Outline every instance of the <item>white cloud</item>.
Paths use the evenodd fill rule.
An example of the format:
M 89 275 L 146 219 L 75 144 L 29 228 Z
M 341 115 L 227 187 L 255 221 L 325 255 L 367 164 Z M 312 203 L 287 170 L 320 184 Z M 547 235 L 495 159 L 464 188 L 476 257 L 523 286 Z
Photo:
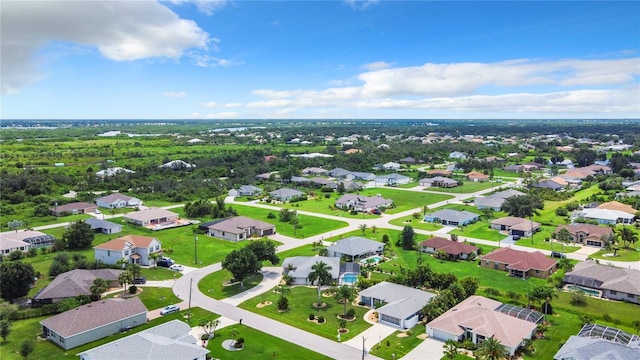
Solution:
M 166 97 L 173 98 L 182 98 L 186 97 L 187 93 L 185 92 L 165 92 L 162 94 Z
M 4 1 L 2 5 L 1 41 L 2 81 L 2 93 L 16 92 L 22 87 L 39 80 L 45 75 L 39 68 L 41 59 L 35 58 L 36 51 L 54 41 L 71 43 L 96 49 L 105 57 L 114 61 L 128 61 L 159 57 L 177 59 L 181 57 L 185 50 L 192 48 L 207 50 L 211 39 L 195 22 L 181 18 L 163 5 L 154 1 Z
M 218 105 L 218 103 L 214 101 L 210 101 L 210 102 L 203 103 L 202 105 L 206 107 L 217 107 Z
M 176 5 L 189 4 L 193 4 L 197 7 L 198 11 L 210 16 L 227 5 L 230 2 L 226 0 L 169 0 L 169 2 Z
M 379 0 L 342 0 L 353 9 L 356 10 L 364 10 L 371 6 L 380 2 Z
M 235 102 L 231 102 L 233 103 L 226 103 L 222 106 L 225 108 L 233 108 L 242 107 L 243 105 L 243 103 Z
M 379 61 L 371 63 L 365 64 L 362 66 L 365 70 L 372 71 L 380 70 L 389 68 L 393 65 L 392 64 L 382 61 Z
M 230 67 L 242 64 L 240 62 L 236 62 L 200 53 L 192 53 L 188 55 L 194 60 L 195 64 L 199 66 L 204 68 L 211 67 Z

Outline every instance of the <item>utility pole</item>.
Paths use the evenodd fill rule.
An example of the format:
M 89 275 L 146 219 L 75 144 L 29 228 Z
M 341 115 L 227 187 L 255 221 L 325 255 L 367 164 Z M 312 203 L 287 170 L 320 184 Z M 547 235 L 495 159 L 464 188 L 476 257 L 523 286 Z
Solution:
M 365 348 L 365 343 L 366 339 L 363 335 L 362 340 L 363 340 L 362 351 L 362 360 L 366 359 L 365 358 L 366 351 Z
M 198 237 L 196 233 L 194 233 L 194 258 L 195 256 L 194 263 L 196 264 L 198 263 L 197 256 L 197 243 Z
M 191 278 L 190 281 L 189 295 L 188 306 L 188 321 L 190 324 L 191 314 L 191 304 L 192 288 L 193 278 Z

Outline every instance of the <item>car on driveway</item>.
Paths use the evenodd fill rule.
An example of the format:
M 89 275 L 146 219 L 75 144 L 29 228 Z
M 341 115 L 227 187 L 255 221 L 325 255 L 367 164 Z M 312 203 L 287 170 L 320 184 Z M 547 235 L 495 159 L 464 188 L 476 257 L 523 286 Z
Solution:
M 519 235 L 512 235 L 512 240 L 516 241 L 521 239 L 521 236 Z
M 168 268 L 173 265 L 168 261 L 164 260 L 158 260 L 156 264 L 158 266 Z
M 566 255 L 563 253 L 555 251 L 552 251 L 551 253 L 551 257 L 558 258 L 566 258 Z
M 183 271 L 184 269 L 184 267 L 183 266 L 178 264 L 174 264 L 169 267 L 170 270 L 179 271 Z
M 371 214 L 377 215 L 381 215 L 381 213 L 382 213 L 380 209 L 373 209 L 372 211 L 371 209 Z
M 142 276 L 141 277 L 137 277 L 133 279 L 133 284 L 137 284 L 135 285 L 141 284 L 145 284 L 146 282 L 146 278 Z
M 164 315 L 180 311 L 180 307 L 177 305 L 171 305 L 164 307 L 160 312 L 161 315 Z

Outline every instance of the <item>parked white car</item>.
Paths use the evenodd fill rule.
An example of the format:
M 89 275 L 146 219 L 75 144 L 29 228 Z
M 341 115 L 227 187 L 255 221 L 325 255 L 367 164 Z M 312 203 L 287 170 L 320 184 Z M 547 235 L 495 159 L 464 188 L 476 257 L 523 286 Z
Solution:
M 174 264 L 169 267 L 170 270 L 179 271 L 183 271 L 184 269 L 185 268 L 181 265 L 177 264 Z
M 172 313 L 177 312 L 181 309 L 180 308 L 178 305 L 169 305 L 162 309 L 160 312 L 161 315 L 164 315 Z

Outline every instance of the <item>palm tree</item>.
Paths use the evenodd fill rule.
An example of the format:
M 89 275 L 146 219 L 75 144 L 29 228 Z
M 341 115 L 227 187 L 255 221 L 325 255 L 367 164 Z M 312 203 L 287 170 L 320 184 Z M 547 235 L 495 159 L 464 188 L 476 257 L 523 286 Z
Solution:
M 486 338 L 479 344 L 475 354 L 478 359 L 485 360 L 497 360 L 508 359 L 510 355 L 506 348 L 496 339 L 492 335 L 490 338 Z
M 123 294 L 125 290 L 126 292 L 127 285 L 133 281 L 133 278 L 131 274 L 128 270 L 124 270 L 118 277 L 118 283 L 124 287 L 124 289 Z
M 108 288 L 108 282 L 105 280 L 101 278 L 98 278 L 94 279 L 93 283 L 90 288 L 91 296 L 92 300 L 96 301 L 100 299 L 101 294 L 107 290 Z
M 157 261 L 160 256 L 159 253 L 155 252 L 149 255 L 149 259 L 153 260 L 154 266 L 155 269 L 157 266 Z
M 556 239 L 561 242 L 562 246 L 562 252 L 564 252 L 564 245 L 569 243 L 571 241 L 572 237 L 572 236 L 569 230 L 565 227 L 564 227 L 558 231 L 556 235 Z
M 291 295 L 291 289 L 289 286 L 283 285 L 279 285 L 276 291 L 280 293 L 280 297 L 278 301 L 278 310 L 287 310 L 289 306 L 288 305 L 288 300 L 287 295 Z
M 203 328 L 206 334 L 208 335 L 209 339 L 213 338 L 215 335 L 215 330 L 220 323 L 219 319 L 211 320 L 213 319 L 201 319 L 199 322 L 199 326 Z
M 116 261 L 116 264 L 120 269 L 124 269 L 129 262 L 128 261 L 126 258 L 121 258 Z
M 138 278 L 142 276 L 142 271 L 140 265 L 133 263 L 127 265 L 127 271 L 129 271 L 133 278 Z
M 320 260 L 311 267 L 312 271 L 308 274 L 308 280 L 312 285 L 317 279 L 317 286 L 318 306 L 322 305 L 321 296 L 321 286 L 325 285 L 330 283 L 332 279 L 330 272 L 332 270 L 331 266 L 330 266 Z
M 458 352 L 458 343 L 454 340 L 450 339 L 445 342 L 445 356 L 450 359 L 454 359 L 457 356 Z
M 634 232 L 632 228 L 628 226 L 625 226 L 617 230 L 617 233 L 619 237 L 623 244 L 624 248 L 629 248 L 631 244 L 635 244 L 638 240 L 638 234 Z
M 352 301 L 353 301 L 354 297 L 354 293 L 353 289 L 349 286 L 348 285 L 344 285 L 339 288 L 338 288 L 335 297 L 343 301 L 343 316 L 346 316 L 347 310 L 347 304 Z
M 361 224 L 360 226 L 359 224 L 359 228 L 362 232 L 363 237 L 364 236 L 367 228 L 367 225 L 365 224 Z

